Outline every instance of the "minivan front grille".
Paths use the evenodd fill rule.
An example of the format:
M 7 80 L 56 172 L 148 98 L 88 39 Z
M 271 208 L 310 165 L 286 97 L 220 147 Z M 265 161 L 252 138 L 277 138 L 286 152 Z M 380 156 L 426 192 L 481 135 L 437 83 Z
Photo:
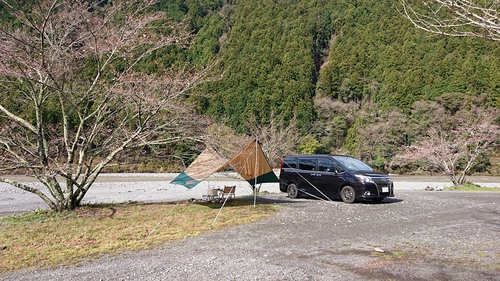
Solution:
M 387 177 L 388 178 L 373 178 L 373 179 L 377 186 L 389 186 L 390 188 L 392 181 L 391 179 Z
M 373 178 L 374 181 L 376 185 L 378 193 L 380 194 L 383 193 L 387 193 L 392 194 L 392 181 L 390 177 L 381 177 L 379 178 Z

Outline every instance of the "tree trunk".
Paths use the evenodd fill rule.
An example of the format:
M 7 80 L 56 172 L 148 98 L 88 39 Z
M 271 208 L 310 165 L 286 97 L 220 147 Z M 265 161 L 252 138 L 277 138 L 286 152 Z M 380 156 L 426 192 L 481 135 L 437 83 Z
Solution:
M 453 184 L 454 186 L 458 186 L 460 185 L 459 181 L 454 173 L 449 172 L 445 174 L 449 177 L 449 178 Z

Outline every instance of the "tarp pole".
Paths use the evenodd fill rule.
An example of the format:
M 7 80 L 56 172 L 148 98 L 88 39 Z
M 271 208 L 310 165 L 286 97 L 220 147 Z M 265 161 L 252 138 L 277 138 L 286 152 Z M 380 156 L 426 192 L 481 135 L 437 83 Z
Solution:
M 230 196 L 227 196 L 224 201 L 215 218 L 212 224 L 212 228 L 213 228 L 219 216 L 227 201 L 229 197 Z
M 162 218 L 152 230 L 148 232 L 148 236 L 149 236 L 155 232 L 156 230 L 160 225 L 166 218 L 166 217 L 170 215 L 183 199 L 180 199 L 168 213 Z
M 254 180 L 255 181 L 254 184 L 254 209 L 256 206 L 257 188 L 257 181 L 258 163 L 258 139 L 256 135 L 255 140 L 255 159 Z

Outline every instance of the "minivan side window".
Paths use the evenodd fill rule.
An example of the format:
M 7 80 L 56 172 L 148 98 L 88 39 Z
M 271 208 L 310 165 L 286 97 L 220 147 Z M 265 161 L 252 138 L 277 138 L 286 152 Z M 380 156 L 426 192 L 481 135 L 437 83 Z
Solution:
M 318 170 L 321 171 L 334 171 L 334 162 L 330 160 L 323 159 L 319 159 L 318 162 Z
M 336 162 L 334 162 L 334 166 L 335 170 L 339 173 L 341 173 L 345 172 L 345 170 L 341 165 Z
M 339 164 L 331 160 L 327 159 L 320 159 L 318 162 L 318 167 L 319 171 L 321 171 L 336 172 L 341 173 L 345 171 Z
M 299 169 L 304 170 L 316 170 L 316 161 L 311 159 L 299 159 Z
M 283 167 L 286 168 L 291 168 L 296 169 L 297 167 L 297 159 L 293 158 L 294 159 L 285 159 Z

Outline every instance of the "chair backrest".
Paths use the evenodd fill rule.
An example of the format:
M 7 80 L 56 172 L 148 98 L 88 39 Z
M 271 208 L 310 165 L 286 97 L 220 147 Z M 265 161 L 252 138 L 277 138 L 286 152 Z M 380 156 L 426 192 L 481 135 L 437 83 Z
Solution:
M 224 194 L 234 194 L 235 192 L 235 187 L 237 186 L 233 185 L 235 186 L 224 186 L 224 191 L 223 189 Z
M 216 196 L 218 195 L 218 191 L 217 189 L 209 188 L 208 191 L 208 195 L 211 196 Z

